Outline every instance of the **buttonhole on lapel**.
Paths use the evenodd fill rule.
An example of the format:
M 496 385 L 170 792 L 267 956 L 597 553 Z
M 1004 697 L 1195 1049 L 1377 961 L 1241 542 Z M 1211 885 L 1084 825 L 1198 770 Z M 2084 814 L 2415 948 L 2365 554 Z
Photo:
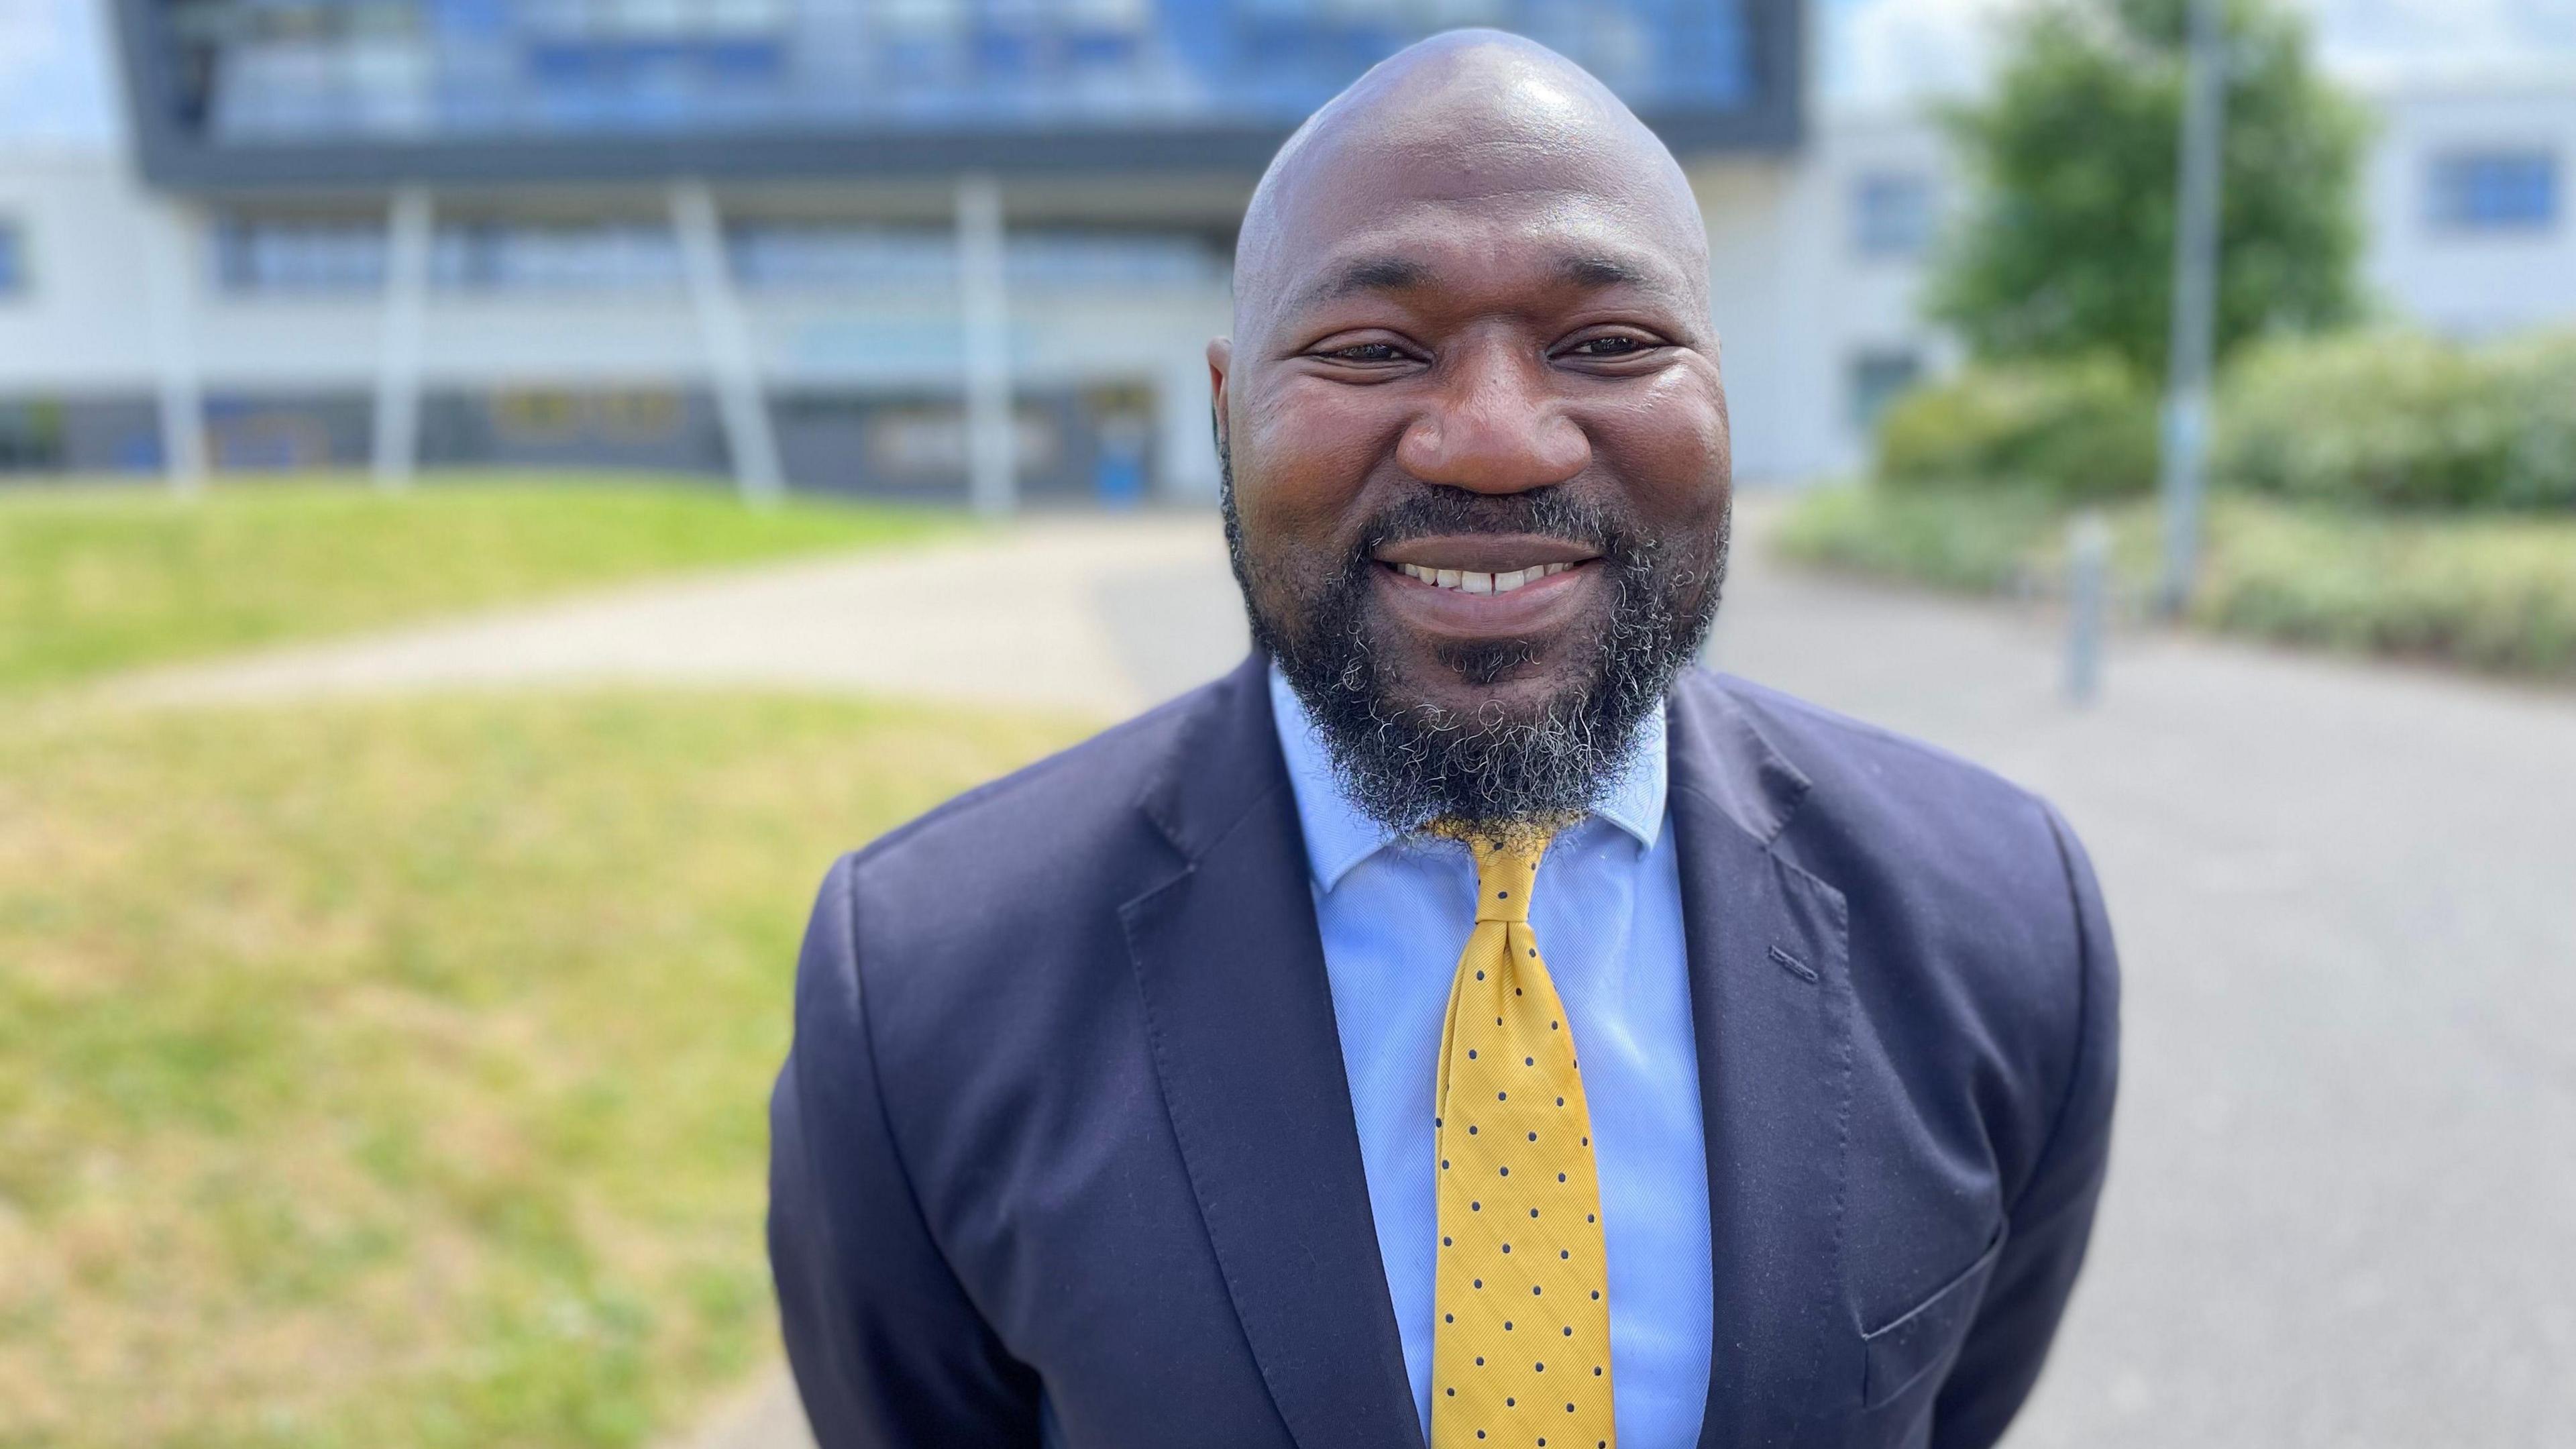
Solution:
M 1768 949 L 1769 956 L 1786 970 L 1812 984 L 1821 981 L 1818 973 L 1806 963 L 1776 945 L 1771 945 Z

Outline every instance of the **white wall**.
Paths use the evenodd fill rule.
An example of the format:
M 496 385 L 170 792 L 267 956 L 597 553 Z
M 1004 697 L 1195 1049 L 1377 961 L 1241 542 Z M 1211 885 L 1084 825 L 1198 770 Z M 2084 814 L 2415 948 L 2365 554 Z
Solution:
M 0 168 L 0 219 L 20 232 L 26 287 L 0 298 L 0 389 L 71 393 L 148 391 L 154 375 L 147 261 L 156 204 L 105 155 L 77 152 L 43 157 L 11 156 Z
M 2526 80 L 2508 84 L 2443 83 L 2388 90 L 2376 98 L 2379 127 L 2368 161 L 2364 191 L 2369 238 L 2365 276 L 2376 297 L 2396 315 L 2457 336 L 2485 336 L 2544 325 L 2576 323 L 2576 80 L 2553 84 Z M 2547 151 L 2558 159 L 2558 213 L 2554 226 L 2540 231 L 2463 232 L 2434 224 L 2428 187 L 2434 158 L 2449 151 L 2498 149 Z

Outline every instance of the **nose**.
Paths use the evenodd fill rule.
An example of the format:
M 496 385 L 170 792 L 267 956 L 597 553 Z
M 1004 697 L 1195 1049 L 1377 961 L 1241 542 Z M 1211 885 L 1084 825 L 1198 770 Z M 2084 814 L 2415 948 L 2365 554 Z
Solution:
M 1590 441 L 1552 390 L 1545 361 L 1499 339 L 1462 346 L 1443 359 L 1441 385 L 1399 439 L 1396 463 L 1415 479 L 1493 494 L 1515 493 L 1565 482 L 1580 473 L 1590 462 Z

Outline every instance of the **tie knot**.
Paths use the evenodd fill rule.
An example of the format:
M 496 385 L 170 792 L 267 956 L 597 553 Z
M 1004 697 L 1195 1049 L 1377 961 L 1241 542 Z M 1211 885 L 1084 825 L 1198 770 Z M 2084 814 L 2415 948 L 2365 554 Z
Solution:
M 1478 880 L 1477 921 L 1527 922 L 1535 877 L 1553 832 L 1534 827 L 1514 830 L 1498 835 L 1484 834 L 1443 821 L 1430 827 L 1433 833 L 1456 839 L 1468 846 L 1476 864 Z

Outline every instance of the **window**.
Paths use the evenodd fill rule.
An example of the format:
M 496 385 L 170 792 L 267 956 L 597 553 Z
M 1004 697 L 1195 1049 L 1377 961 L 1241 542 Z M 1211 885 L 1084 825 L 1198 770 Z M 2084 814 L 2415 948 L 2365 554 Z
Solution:
M 22 294 L 28 287 L 27 267 L 22 233 L 14 223 L 0 219 L 0 300 Z
M 547 223 L 494 220 L 442 223 L 434 236 L 430 259 L 431 284 L 446 291 L 618 291 L 676 289 L 684 283 L 678 240 L 666 223 L 635 221 Z
M 218 222 L 211 236 L 211 263 L 217 288 L 226 293 L 291 294 L 310 295 L 381 290 L 386 280 L 386 226 L 381 218 L 291 218 L 232 216 Z
M 2433 158 L 2428 187 L 2431 224 L 2443 230 L 2477 232 L 2550 230 L 2556 223 L 2559 203 L 2558 158 L 2549 151 L 2536 149 L 2457 151 Z
M 1929 246 L 1934 225 L 1932 187 L 1928 178 L 1918 173 L 1884 171 L 1864 173 L 1855 180 L 1852 193 L 1853 246 L 1862 257 L 1878 259 L 1908 259 L 1919 257 Z
M 1923 370 L 1920 355 L 1910 350 L 1865 351 L 1851 359 L 1847 389 L 1848 420 L 1854 431 L 1865 433 L 1873 429 L 1888 404 L 1918 381 Z

